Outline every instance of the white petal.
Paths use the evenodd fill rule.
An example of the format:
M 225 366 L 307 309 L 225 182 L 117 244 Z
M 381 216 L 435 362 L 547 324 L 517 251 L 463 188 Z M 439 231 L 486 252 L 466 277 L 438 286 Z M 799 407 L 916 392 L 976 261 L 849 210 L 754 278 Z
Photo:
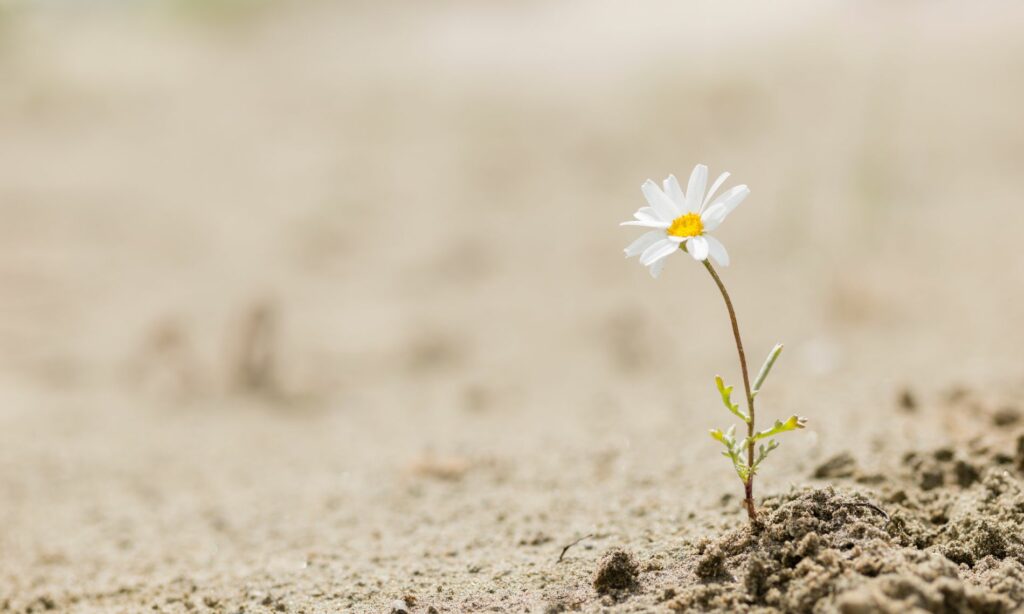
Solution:
M 645 207 L 635 213 L 634 216 L 635 219 L 641 221 L 650 221 L 661 222 L 661 219 L 656 216 L 651 208 Z
M 695 260 L 702 261 L 706 259 L 708 255 L 709 247 L 708 243 L 703 236 L 694 236 L 687 243 L 687 249 L 690 254 Z
M 719 176 L 709 189 L 707 194 L 703 201 L 701 206 L 702 210 L 713 197 L 718 188 L 719 188 L 730 175 L 728 172 L 724 172 Z
M 654 243 L 665 237 L 664 233 L 659 230 L 655 230 L 643 234 L 628 246 L 624 250 L 626 257 L 632 257 L 640 254 Z
M 665 229 L 669 228 L 671 224 L 667 222 L 648 220 L 633 220 L 620 223 L 620 226 L 637 226 L 641 227 Z
M 645 250 L 641 256 L 640 263 L 645 266 L 649 266 L 661 259 L 671 254 L 678 249 L 678 245 L 668 240 L 662 240 L 654 244 Z
M 728 252 L 722 243 L 710 235 L 704 235 L 704 238 L 708 244 L 710 257 L 723 266 L 728 266 L 730 262 Z
M 671 221 L 680 215 L 680 213 L 670 198 L 651 180 L 647 180 L 641 187 L 644 195 L 647 201 L 661 219 L 665 221 Z
M 680 244 L 686 241 L 689 237 L 682 237 L 673 235 L 669 235 L 667 238 L 671 241 L 676 242 L 674 243 Z
M 656 279 L 664 268 L 668 258 L 663 258 L 653 264 L 649 267 L 649 271 L 652 277 Z
M 663 182 L 665 192 L 669 197 L 676 204 L 679 211 L 682 212 L 685 208 L 686 203 L 684 194 L 677 179 L 674 175 L 670 175 Z
M 686 192 L 686 212 L 698 212 L 704 199 L 708 170 L 706 166 L 702 164 L 697 164 L 691 174 Z
M 717 203 L 705 209 L 701 216 L 701 220 L 704 230 L 709 232 L 715 230 L 722 222 L 728 214 L 729 210 L 725 203 Z
M 714 200 L 712 205 L 722 203 L 726 205 L 728 209 L 727 213 L 730 212 L 743 201 L 750 192 L 749 188 L 745 185 L 740 185 L 732 188 Z
M 646 259 L 669 242 L 666 238 L 662 238 L 648 246 L 641 254 L 640 259 L 641 264 L 647 266 Z

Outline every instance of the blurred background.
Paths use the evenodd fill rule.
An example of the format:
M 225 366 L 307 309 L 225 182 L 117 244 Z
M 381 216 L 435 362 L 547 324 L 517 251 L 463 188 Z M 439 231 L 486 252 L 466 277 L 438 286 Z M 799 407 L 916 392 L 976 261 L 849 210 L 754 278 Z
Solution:
M 541 532 L 557 541 L 631 517 L 664 528 L 735 490 L 729 467 L 704 431 L 729 424 L 712 384 L 715 373 L 739 383 L 727 316 L 710 278 L 689 259 L 673 257 L 657 282 L 620 251 L 639 233 L 617 225 L 643 203 L 639 184 L 704 163 L 753 191 L 718 233 L 733 263 L 724 270 L 753 364 L 778 340 L 787 347 L 760 401 L 766 418 L 805 414 L 812 427 L 787 441 L 765 478 L 765 492 L 799 481 L 808 465 L 844 446 L 879 460 L 925 438 L 962 436 L 965 419 L 921 412 L 971 388 L 983 411 L 1022 391 L 1023 266 L 1021 168 L 1024 159 L 1024 8 L 1013 2 L 541 3 L 254 1 L 2 2 L 0 12 L 0 611 L 46 599 L 83 608 L 168 602 L 185 577 L 226 599 L 259 600 L 261 591 L 324 603 L 308 586 L 331 583 L 343 607 L 382 603 L 419 569 L 429 579 L 500 557 L 514 571 L 527 559 L 500 548 Z M 465 556 L 430 559 L 438 548 Z

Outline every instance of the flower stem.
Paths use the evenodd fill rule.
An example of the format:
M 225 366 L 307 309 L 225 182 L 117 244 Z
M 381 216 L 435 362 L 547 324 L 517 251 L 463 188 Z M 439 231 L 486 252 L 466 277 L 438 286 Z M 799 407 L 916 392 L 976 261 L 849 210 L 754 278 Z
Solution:
M 704 260 L 704 265 L 714 280 L 723 297 L 729 315 L 738 353 L 747 403 L 749 421 L 747 422 L 748 434 L 747 464 L 750 469 L 754 467 L 755 453 L 755 446 L 753 438 L 755 431 L 755 417 L 754 400 L 751 390 L 745 355 L 734 308 L 729 295 L 721 279 L 709 260 Z M 757 517 L 753 496 L 753 483 L 754 475 L 751 470 L 744 483 L 745 495 L 744 504 L 747 510 L 749 519 L 752 523 L 756 521 Z

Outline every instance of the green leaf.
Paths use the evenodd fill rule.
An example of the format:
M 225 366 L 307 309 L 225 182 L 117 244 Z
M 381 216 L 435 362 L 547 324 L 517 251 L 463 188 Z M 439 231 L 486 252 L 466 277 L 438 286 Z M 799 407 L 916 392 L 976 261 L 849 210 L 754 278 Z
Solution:
M 731 397 L 734 386 L 725 386 L 722 378 L 716 375 L 715 380 L 716 386 L 721 396 L 723 403 L 728 410 L 746 423 L 751 422 L 746 413 L 742 411 L 738 405 L 732 402 Z
M 731 450 L 735 447 L 735 437 L 734 435 L 735 429 L 734 425 L 728 428 L 724 433 L 718 429 L 711 429 L 710 434 L 713 438 L 720 442 Z
M 710 434 L 713 438 L 722 443 L 727 449 L 721 454 L 732 461 L 735 470 L 740 479 L 745 482 L 750 474 L 750 470 L 743 459 L 743 448 L 736 445 L 735 434 L 735 426 L 732 426 L 724 432 L 718 429 L 711 429 Z
M 748 479 L 750 475 L 750 471 L 742 461 L 737 461 L 737 459 L 733 457 L 734 468 L 740 480 L 745 483 Z
M 755 380 L 753 387 L 752 396 L 756 396 L 759 392 L 764 382 L 771 370 L 775 362 L 783 349 L 783 344 L 776 344 L 773 348 L 764 362 Z
M 805 428 L 807 419 L 793 415 L 784 422 L 776 420 L 772 428 L 756 433 L 753 438 L 753 442 L 770 437 L 780 433 Z
M 768 455 L 772 451 L 778 447 L 779 444 L 773 439 L 768 441 L 767 445 L 763 444 L 759 445 L 758 454 L 755 460 L 754 466 L 757 467 Z

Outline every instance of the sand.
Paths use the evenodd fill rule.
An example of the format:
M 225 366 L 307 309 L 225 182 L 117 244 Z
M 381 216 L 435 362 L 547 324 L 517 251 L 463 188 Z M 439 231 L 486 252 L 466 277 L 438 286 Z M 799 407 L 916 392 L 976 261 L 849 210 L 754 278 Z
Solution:
M 1019 7 L 785 4 L 784 9 L 727 3 L 700 9 L 668 2 L 626 7 L 579 2 L 511 5 L 219 2 L 90 5 L 0 3 L 0 584 L 0 612 L 377 612 L 732 611 L 1012 611 L 1021 607 L 1021 438 L 1024 380 L 1020 351 L 1024 277 L 1019 171 L 1024 144 Z M 657 282 L 620 252 L 636 233 L 616 226 L 638 206 L 642 181 L 686 172 L 698 161 L 751 186 L 752 195 L 718 231 L 734 262 L 724 271 L 752 363 L 779 341 L 787 346 L 758 400 L 761 425 L 794 414 L 808 418 L 808 429 L 783 435 L 755 485 L 766 526 L 752 533 L 739 506 L 743 490 L 707 430 L 729 426 L 713 377 L 740 382 L 726 315 L 705 270 L 677 257 Z

